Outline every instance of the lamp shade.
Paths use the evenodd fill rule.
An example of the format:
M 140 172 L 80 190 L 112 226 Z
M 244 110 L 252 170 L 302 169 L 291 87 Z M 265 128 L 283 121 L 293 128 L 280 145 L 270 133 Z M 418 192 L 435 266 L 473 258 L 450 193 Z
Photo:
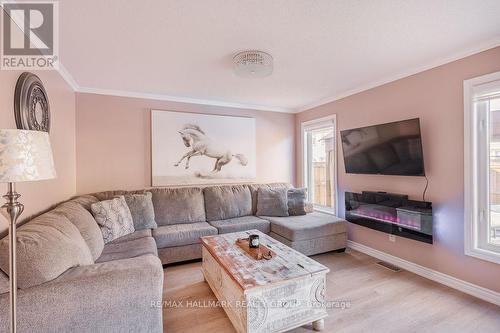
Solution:
M 0 129 L 0 183 L 32 181 L 51 179 L 56 177 L 56 172 L 54 166 L 52 151 L 50 143 L 48 132 L 26 130 L 10 129 Z

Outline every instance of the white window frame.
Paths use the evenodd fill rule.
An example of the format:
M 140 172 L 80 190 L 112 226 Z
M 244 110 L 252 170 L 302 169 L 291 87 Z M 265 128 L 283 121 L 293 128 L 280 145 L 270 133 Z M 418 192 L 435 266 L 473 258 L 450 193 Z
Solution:
M 484 144 L 489 136 L 488 120 L 489 112 L 482 110 L 479 104 L 476 110 L 474 104 L 478 96 L 486 96 L 494 87 L 497 91 L 500 84 L 500 71 L 464 81 L 464 201 L 464 250 L 466 255 L 500 264 L 500 251 L 487 243 L 487 234 L 486 225 L 483 221 L 489 221 L 489 173 L 487 169 L 485 154 L 489 154 L 488 141 Z
M 308 147 L 306 135 L 306 131 L 317 129 L 327 126 L 333 126 L 334 137 L 335 157 L 333 165 L 333 178 L 334 176 L 333 184 L 334 206 L 330 208 L 321 206 L 314 206 L 314 210 L 334 215 L 338 215 L 338 183 L 337 185 L 338 177 L 337 173 L 338 171 L 337 165 L 338 155 L 337 132 L 337 125 L 336 114 L 307 121 L 301 123 L 301 131 L 302 159 L 303 179 L 301 185 L 308 188 L 308 199 L 312 194 L 308 183 L 308 173 L 311 168 L 308 159 Z

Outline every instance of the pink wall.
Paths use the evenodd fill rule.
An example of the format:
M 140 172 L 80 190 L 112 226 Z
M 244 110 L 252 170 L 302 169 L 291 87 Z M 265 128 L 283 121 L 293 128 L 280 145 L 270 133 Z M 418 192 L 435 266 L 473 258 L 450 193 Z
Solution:
M 77 192 L 81 194 L 103 190 L 120 189 L 137 189 L 151 186 L 150 110 L 154 109 L 216 114 L 250 116 L 256 118 L 257 142 L 257 181 L 266 182 L 278 181 L 293 182 L 295 178 L 294 140 L 295 116 L 291 114 L 219 107 L 134 98 L 78 93 L 76 98 L 77 110 L 76 120 L 77 150 Z
M 75 145 L 75 94 L 71 88 L 56 71 L 40 71 L 36 73 L 43 82 L 49 98 L 51 114 L 51 127 L 50 136 L 57 174 L 57 179 L 37 182 L 21 183 L 17 185 L 17 190 L 22 196 L 20 200 L 25 206 L 25 211 L 21 217 L 24 218 L 46 209 L 53 204 L 67 199 L 76 193 L 76 177 L 75 172 L 76 168 Z M 18 78 L 22 72 L 18 71 L 0 70 L 0 128 L 16 128 L 13 107 L 15 86 Z M 6 220 L 0 216 L 0 235 L 7 226 Z M 6 184 L 0 184 L 0 194 L 4 194 L 7 189 Z
M 297 183 L 302 184 L 301 144 L 300 127 L 301 122 L 336 113 L 339 130 L 417 117 L 421 119 L 421 124 L 426 172 L 429 179 L 429 187 L 426 199 L 433 202 L 434 212 L 434 227 L 435 243 L 430 245 L 398 237 L 395 243 L 389 242 L 387 234 L 352 224 L 349 225 L 349 239 L 376 249 L 493 290 L 500 292 L 500 265 L 492 263 L 464 255 L 464 217 L 463 108 L 463 80 L 500 70 L 500 47 L 493 49 L 372 89 L 298 114 L 296 118 L 297 154 Z M 425 179 L 417 177 L 409 177 L 366 175 L 349 175 L 345 173 L 342 156 L 339 151 L 338 181 L 342 215 L 344 191 L 376 190 L 409 194 L 411 198 L 420 199 L 425 185 Z

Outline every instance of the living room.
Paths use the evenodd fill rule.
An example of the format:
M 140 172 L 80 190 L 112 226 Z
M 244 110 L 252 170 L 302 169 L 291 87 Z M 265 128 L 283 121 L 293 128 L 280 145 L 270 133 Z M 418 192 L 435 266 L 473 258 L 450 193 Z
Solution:
M 0 332 L 427 332 L 500 332 L 500 15 L 498 0 L 378 1 L 179 1 L 61 1 L 2 1 L 0 81 L 0 193 L 5 194 L 0 221 Z

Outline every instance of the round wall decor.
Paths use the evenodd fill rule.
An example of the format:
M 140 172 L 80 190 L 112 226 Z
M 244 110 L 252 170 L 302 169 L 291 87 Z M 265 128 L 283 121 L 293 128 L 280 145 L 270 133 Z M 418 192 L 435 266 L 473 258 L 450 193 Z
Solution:
M 14 107 L 16 124 L 18 129 L 45 131 L 49 133 L 50 127 L 50 108 L 47 94 L 44 88 L 42 81 L 34 74 L 25 71 L 18 79 L 15 90 L 14 103 Z

